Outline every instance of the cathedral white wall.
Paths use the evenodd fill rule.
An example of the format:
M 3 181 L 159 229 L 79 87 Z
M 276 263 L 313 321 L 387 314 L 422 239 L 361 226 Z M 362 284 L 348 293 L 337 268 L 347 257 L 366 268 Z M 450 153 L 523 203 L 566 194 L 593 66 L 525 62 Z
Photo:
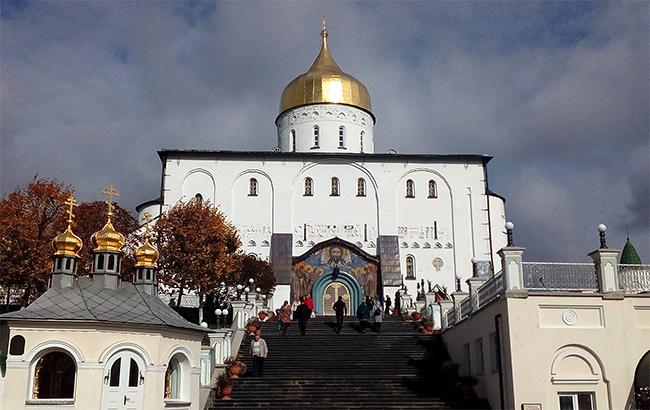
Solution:
M 302 248 L 295 245 L 301 239 L 305 223 L 310 225 L 308 242 L 316 243 L 338 236 L 355 243 L 361 241 L 363 250 L 376 254 L 369 242 L 376 242 L 378 235 L 396 235 L 409 246 L 399 249 L 404 274 L 406 255 L 413 254 L 416 259 L 416 278 L 453 289 L 456 275 L 464 282 L 472 273 L 471 259 L 490 260 L 490 234 L 495 235 L 495 244 L 505 243 L 505 234 L 499 228 L 490 232 L 482 163 L 388 161 L 351 161 L 338 157 L 308 160 L 298 155 L 295 160 L 279 159 L 255 159 L 247 155 L 240 158 L 168 158 L 165 169 L 164 209 L 182 199 L 191 199 L 198 191 L 205 198 L 214 195 L 214 202 L 239 228 L 245 251 L 254 253 L 268 260 L 270 248 L 260 244 L 271 241 L 271 233 L 294 233 L 294 239 L 294 256 L 301 255 L 310 248 L 303 243 Z M 258 174 L 259 196 L 254 198 L 248 196 L 249 178 Z M 304 197 L 304 179 L 308 175 L 314 182 L 314 197 Z M 329 197 L 332 176 L 338 177 L 340 182 L 340 197 Z M 356 197 L 356 181 L 361 176 L 366 180 L 366 197 Z M 409 178 L 415 182 L 415 199 L 405 198 L 405 182 Z M 438 190 L 438 199 L 428 199 L 428 179 L 435 179 Z M 438 241 L 427 238 L 433 228 L 433 221 L 437 221 L 440 237 Z M 368 246 L 363 239 L 361 224 L 368 224 Z M 416 281 L 408 280 L 407 285 L 411 292 L 415 291 Z M 439 271 L 432 263 L 437 257 L 443 261 Z M 503 213 L 497 200 L 494 212 L 498 215 Z M 249 240 L 255 241 L 256 247 L 246 248 Z M 358 225 L 347 232 L 345 225 Z M 424 242 L 429 242 L 431 248 L 424 248 Z M 327 224 L 338 228 L 326 229 Z M 500 248 L 493 246 L 494 253 Z
M 280 116 L 277 121 L 278 139 L 278 146 L 285 152 L 330 152 L 343 153 L 348 152 L 359 153 L 374 153 L 373 135 L 374 121 L 368 113 L 360 109 L 344 105 L 334 104 L 314 104 L 289 110 Z M 339 146 L 339 130 L 340 126 L 344 127 L 344 147 Z M 314 126 L 319 126 L 319 145 L 315 147 L 314 136 Z M 295 131 L 296 139 L 296 145 L 294 150 L 291 131 Z M 363 132 L 363 147 L 362 149 L 361 136 Z
M 492 245 L 493 259 L 495 264 L 494 269 L 495 274 L 500 270 L 500 257 L 496 254 L 499 250 L 507 245 L 507 242 L 505 226 L 506 221 L 505 210 L 505 201 L 498 196 L 490 195 L 489 199 L 490 203 L 490 213 L 491 229 Z

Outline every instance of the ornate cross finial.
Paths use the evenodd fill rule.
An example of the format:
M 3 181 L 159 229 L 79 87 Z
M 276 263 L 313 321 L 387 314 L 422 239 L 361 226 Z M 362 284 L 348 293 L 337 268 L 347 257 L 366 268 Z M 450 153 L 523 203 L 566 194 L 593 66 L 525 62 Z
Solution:
M 325 41 L 325 39 L 328 35 L 326 21 L 326 12 L 324 8 L 323 10 L 322 27 L 321 36 L 323 37 L 323 41 Z
M 118 197 L 119 195 L 118 191 L 115 188 L 115 187 L 109 184 L 109 185 L 105 186 L 107 187 L 101 192 L 109 198 L 105 202 L 108 206 L 108 214 L 109 220 L 113 214 L 114 205 L 113 204 L 113 197 Z
M 146 211 L 143 216 L 143 218 L 145 222 L 145 236 L 148 237 L 151 230 L 150 223 L 153 219 L 152 214 L 148 211 Z
M 64 203 L 64 204 L 68 206 L 68 210 L 67 208 L 66 212 L 68 215 L 68 219 L 67 221 L 69 226 L 72 224 L 74 216 L 73 210 L 75 206 L 78 206 L 76 200 L 74 196 L 70 195 Z

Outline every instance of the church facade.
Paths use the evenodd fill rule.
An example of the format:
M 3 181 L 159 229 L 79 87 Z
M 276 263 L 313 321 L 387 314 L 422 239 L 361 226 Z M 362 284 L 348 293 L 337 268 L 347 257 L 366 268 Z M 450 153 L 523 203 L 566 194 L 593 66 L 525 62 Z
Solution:
M 391 295 L 404 285 L 411 295 L 420 287 L 436 285 L 452 290 L 472 275 L 474 262 L 489 269 L 497 259 L 496 252 L 505 245 L 505 200 L 489 190 L 486 166 L 492 157 L 485 155 L 400 154 L 392 150 L 385 153 L 374 153 L 374 116 L 368 91 L 360 81 L 342 71 L 332 58 L 327 43 L 328 31 L 323 28 L 321 50 L 309 70 L 289 83 L 282 94 L 277 120 L 277 147 L 272 151 L 243 152 L 227 151 L 165 150 L 158 152 L 162 163 L 161 198 L 140 205 L 137 212 L 163 213 L 180 201 L 201 200 L 216 205 L 238 229 L 244 250 L 272 263 L 278 284 L 273 298 L 274 304 L 311 293 L 318 311 L 326 312 L 336 297 L 343 296 L 353 306 L 364 297 Z

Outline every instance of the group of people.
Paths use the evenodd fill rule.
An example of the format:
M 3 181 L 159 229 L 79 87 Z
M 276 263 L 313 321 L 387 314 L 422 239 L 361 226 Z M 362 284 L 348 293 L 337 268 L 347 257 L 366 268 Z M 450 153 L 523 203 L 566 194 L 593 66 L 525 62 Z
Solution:
M 307 321 L 314 316 L 314 303 L 312 298 L 308 295 L 306 297 L 302 297 L 294 300 L 293 304 L 291 306 L 286 299 L 280 309 L 279 315 L 280 319 L 280 328 L 283 336 L 285 336 L 291 321 L 295 319 L 298 323 L 301 335 L 306 335 Z

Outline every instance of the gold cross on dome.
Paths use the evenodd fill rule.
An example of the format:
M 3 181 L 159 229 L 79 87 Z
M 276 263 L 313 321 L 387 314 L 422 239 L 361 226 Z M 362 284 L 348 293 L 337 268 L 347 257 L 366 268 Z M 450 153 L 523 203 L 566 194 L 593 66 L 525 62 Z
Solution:
M 146 211 L 143 216 L 143 218 L 145 222 L 145 236 L 148 236 L 151 230 L 150 223 L 153 219 L 152 214 L 148 211 Z
M 115 188 L 115 187 L 109 184 L 109 185 L 105 186 L 107 187 L 101 192 L 109 198 L 105 202 L 108 206 L 108 214 L 109 218 L 112 216 L 114 207 L 113 202 L 113 197 L 118 197 L 119 195 L 118 191 Z
M 74 216 L 73 210 L 75 206 L 78 206 L 76 200 L 74 196 L 70 195 L 66 200 L 66 201 L 63 203 L 69 207 L 66 211 L 68 215 L 68 224 L 72 224 Z

